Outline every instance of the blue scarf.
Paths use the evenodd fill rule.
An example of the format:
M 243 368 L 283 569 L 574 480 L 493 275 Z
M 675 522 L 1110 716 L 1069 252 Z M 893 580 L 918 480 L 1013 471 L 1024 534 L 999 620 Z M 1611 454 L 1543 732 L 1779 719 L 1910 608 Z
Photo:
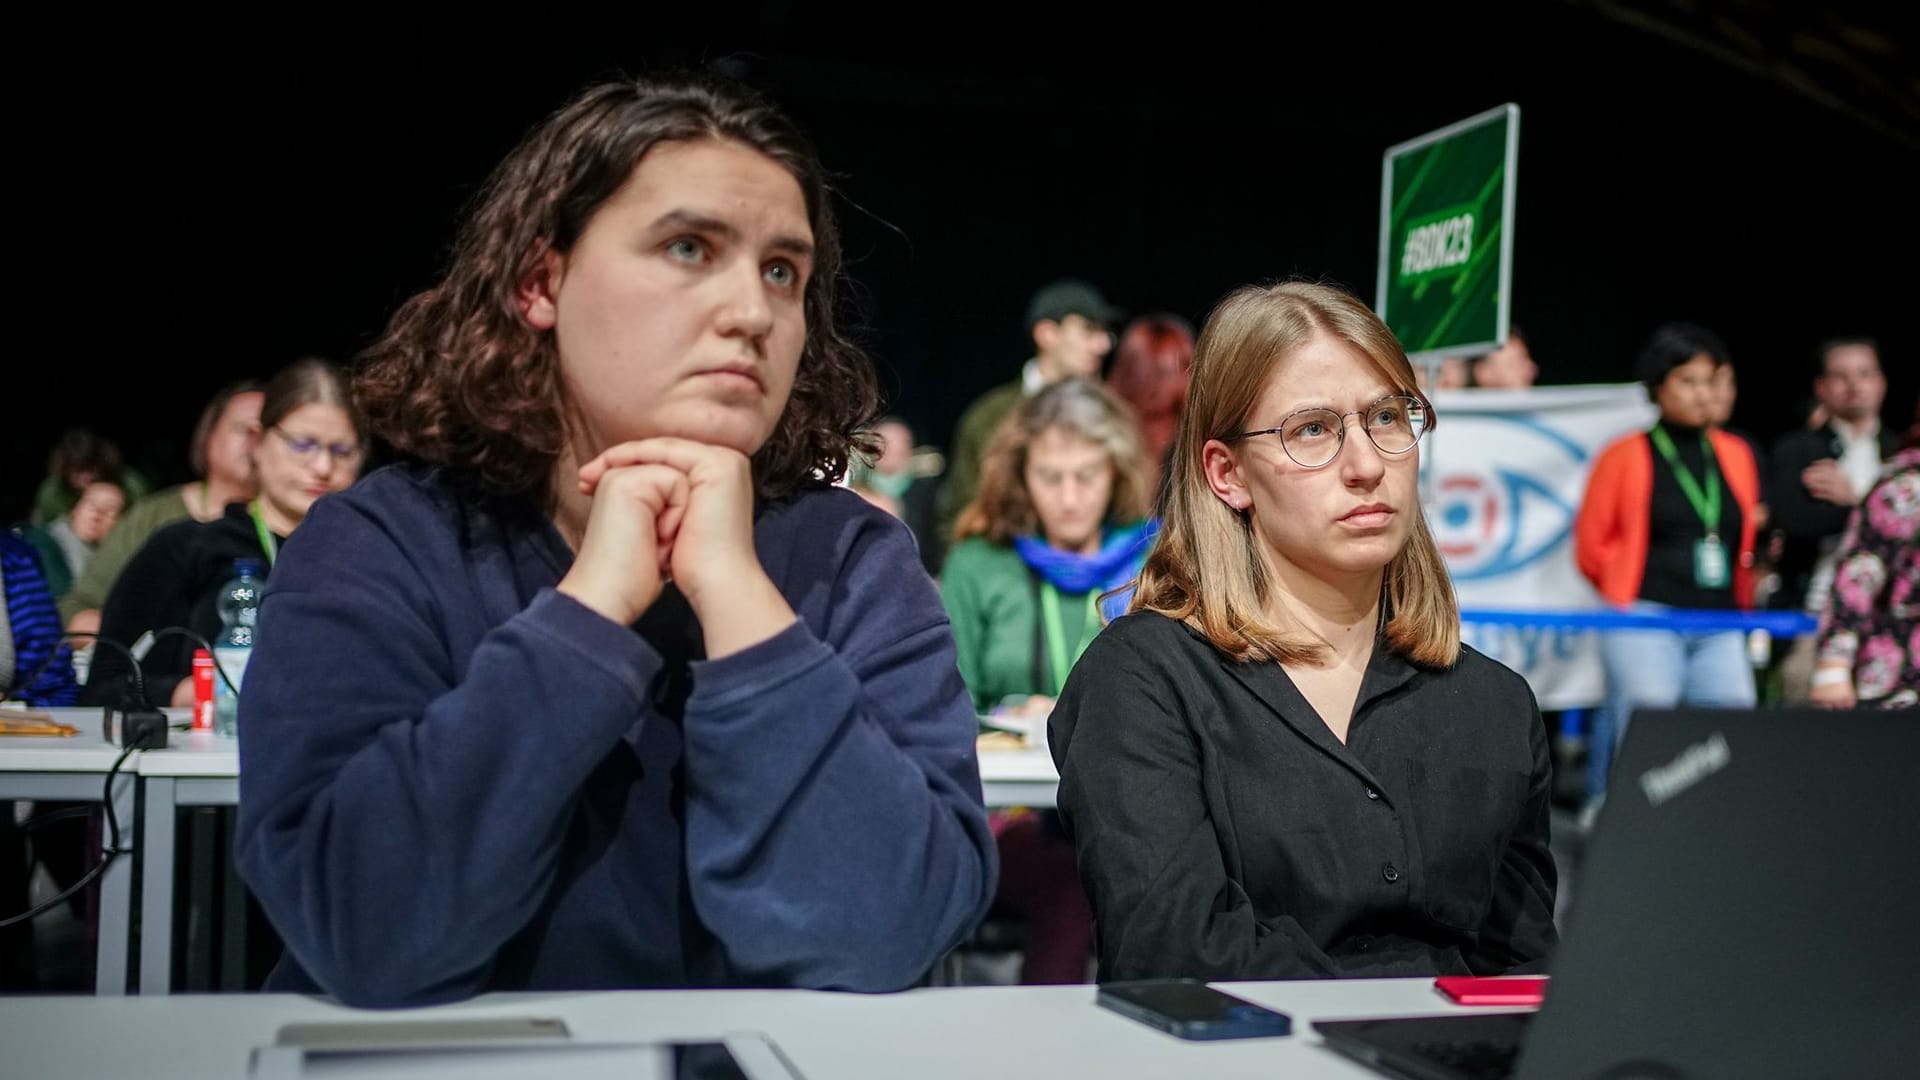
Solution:
M 1101 548 L 1092 555 L 1081 555 L 1059 550 L 1034 537 L 1021 536 L 1014 539 L 1014 546 L 1024 563 L 1063 594 L 1078 595 L 1094 590 L 1105 592 L 1125 585 L 1136 577 L 1159 527 L 1158 520 L 1149 520 L 1106 531 Z M 1101 606 L 1109 620 L 1124 612 L 1131 590 L 1128 594 L 1111 598 Z

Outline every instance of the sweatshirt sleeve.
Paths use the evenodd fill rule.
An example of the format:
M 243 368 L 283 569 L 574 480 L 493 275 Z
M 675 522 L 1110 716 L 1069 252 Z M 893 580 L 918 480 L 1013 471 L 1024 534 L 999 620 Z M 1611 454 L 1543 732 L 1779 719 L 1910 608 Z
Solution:
M 239 868 L 303 968 L 341 1000 L 364 1007 L 418 1004 L 469 997 L 484 986 L 498 949 L 534 917 L 556 874 L 563 831 L 586 778 L 641 712 L 645 689 L 661 660 L 640 637 L 553 590 L 543 590 L 526 608 L 484 634 L 461 665 L 442 628 L 429 572 L 414 565 L 451 541 L 421 533 L 430 526 L 378 518 L 353 500 L 323 500 L 283 548 L 260 612 L 259 635 L 240 705 L 242 784 L 236 847 Z
M 60 639 L 61 625 L 32 547 L 16 537 L 0 531 L 0 623 L 5 623 L 13 652 L 11 671 L 0 670 L 0 697 L 15 695 L 32 706 L 74 706 L 79 690 L 71 664 L 71 648 Z
M 877 515 L 857 517 L 836 580 L 821 583 L 832 595 L 824 621 L 803 619 L 766 642 L 722 659 L 696 664 L 684 727 L 688 782 L 687 850 L 693 900 L 703 921 L 723 941 L 733 964 L 769 980 L 810 988 L 886 991 L 909 986 L 976 924 L 993 897 L 997 858 L 984 813 L 974 742 L 978 722 L 956 667 L 953 639 L 941 604 L 904 528 Z

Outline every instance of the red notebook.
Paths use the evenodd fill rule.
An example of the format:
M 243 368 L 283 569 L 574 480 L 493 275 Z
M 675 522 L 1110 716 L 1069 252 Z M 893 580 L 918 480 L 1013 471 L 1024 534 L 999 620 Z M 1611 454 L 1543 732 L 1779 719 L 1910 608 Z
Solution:
M 1538 1006 L 1543 1002 L 1548 982 L 1548 976 L 1507 976 L 1489 977 L 1467 976 L 1440 976 L 1435 979 L 1436 989 L 1451 1000 L 1464 1005 Z

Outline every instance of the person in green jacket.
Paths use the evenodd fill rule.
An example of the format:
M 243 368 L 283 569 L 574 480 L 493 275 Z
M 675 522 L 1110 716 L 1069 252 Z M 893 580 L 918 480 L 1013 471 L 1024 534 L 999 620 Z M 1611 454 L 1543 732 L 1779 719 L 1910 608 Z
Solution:
M 1009 711 L 1040 729 L 1074 662 L 1111 615 L 1124 608 L 1124 597 L 1112 594 L 1136 576 L 1152 539 L 1151 483 L 1136 424 L 1129 409 L 1098 382 L 1069 377 L 1024 400 L 996 430 L 984 456 L 978 493 L 962 513 L 940 583 L 956 642 L 958 666 L 980 712 Z M 1084 982 L 1092 944 L 1091 917 L 1069 844 L 1055 814 L 1010 815 L 995 821 L 1002 867 L 997 903 L 999 910 L 1027 918 L 1023 983 Z

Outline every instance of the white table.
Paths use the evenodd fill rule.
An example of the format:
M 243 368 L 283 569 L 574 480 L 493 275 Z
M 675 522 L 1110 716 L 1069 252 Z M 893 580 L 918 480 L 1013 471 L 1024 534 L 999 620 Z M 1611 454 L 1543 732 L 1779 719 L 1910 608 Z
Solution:
M 0 801 L 26 800 L 102 802 L 107 773 L 122 751 L 103 739 L 101 709 L 51 709 L 54 718 L 79 728 L 77 736 L 10 736 L 0 739 Z M 135 811 L 136 771 L 140 752 L 129 756 L 114 784 L 111 801 L 120 826 L 121 844 L 134 853 L 115 858 L 99 880 L 100 900 L 96 966 L 96 992 L 105 996 L 126 994 L 128 976 L 134 860 L 139 857 Z M 103 848 L 110 844 L 111 836 L 103 837 Z
M 142 927 L 138 992 L 145 994 L 166 994 L 172 989 L 173 915 L 176 830 L 169 827 L 179 807 L 237 805 L 239 765 L 236 739 L 217 737 L 208 732 L 174 732 L 168 749 L 139 755 L 138 771 L 144 790 L 142 801 L 145 826 L 140 904 Z M 985 802 L 988 807 L 1053 807 L 1059 777 L 1046 749 L 982 752 L 980 758 Z
M 201 732 L 174 732 L 168 750 L 139 756 L 139 775 L 148 782 L 145 805 L 150 812 L 166 806 L 237 805 L 239 769 L 236 740 Z M 1055 806 L 1058 775 L 1047 749 L 982 751 L 979 755 L 985 804 L 990 808 Z M 97 724 L 97 714 L 92 710 L 77 710 L 91 715 Z
M 172 987 L 174 872 L 178 834 L 176 810 L 187 806 L 237 806 L 239 769 L 237 740 L 203 731 L 172 732 L 168 749 L 140 754 L 139 771 L 142 787 L 143 854 L 140 905 L 142 929 L 138 986 L 141 994 L 166 994 Z
M 139 778 L 141 813 L 136 831 L 132 777 L 116 783 L 116 811 L 122 822 L 123 842 L 134 849 L 142 871 L 138 911 L 142 928 L 137 990 L 144 994 L 164 994 L 171 991 L 178 808 L 237 805 L 239 768 L 237 740 L 202 732 L 172 731 L 167 749 L 133 754 L 122 770 Z M 11 738 L 0 744 L 0 798 L 69 799 L 99 800 L 105 771 L 119 751 L 100 738 L 100 709 L 50 709 L 56 718 L 81 728 L 81 736 Z M 984 799 L 988 807 L 1053 807 L 1058 776 L 1046 749 L 984 751 L 980 755 Z M 103 994 L 124 993 L 130 962 L 128 943 L 132 869 L 129 859 L 120 859 L 104 876 L 96 990 Z M 169 720 L 184 721 L 188 710 L 168 709 Z
M 1056 805 L 1059 776 L 1048 750 L 1043 749 L 981 751 L 979 757 L 985 805 L 990 808 L 1016 807 L 1052 807 Z
M 292 1022 L 505 1016 L 560 1017 L 576 1038 L 631 1041 L 705 1038 L 741 1031 L 766 1032 L 807 1080 L 993 1080 L 1105 1078 L 1240 1080 L 1378 1078 L 1324 1047 L 1308 1025 L 1312 1019 L 1463 1012 L 1434 993 L 1430 979 L 1231 983 L 1225 989 L 1293 1016 L 1296 1033 L 1287 1038 L 1186 1043 L 1095 1006 L 1092 986 L 925 989 L 885 996 L 787 991 L 677 991 L 492 995 L 453 1007 L 373 1013 L 350 1010 L 316 999 L 292 995 L 147 997 L 114 999 L 38 998 L 0 999 L 7 1076 L 245 1078 L 252 1047 L 271 1044 L 280 1025 Z M 564 1070 L 542 1071 L 545 1080 L 564 1080 Z

